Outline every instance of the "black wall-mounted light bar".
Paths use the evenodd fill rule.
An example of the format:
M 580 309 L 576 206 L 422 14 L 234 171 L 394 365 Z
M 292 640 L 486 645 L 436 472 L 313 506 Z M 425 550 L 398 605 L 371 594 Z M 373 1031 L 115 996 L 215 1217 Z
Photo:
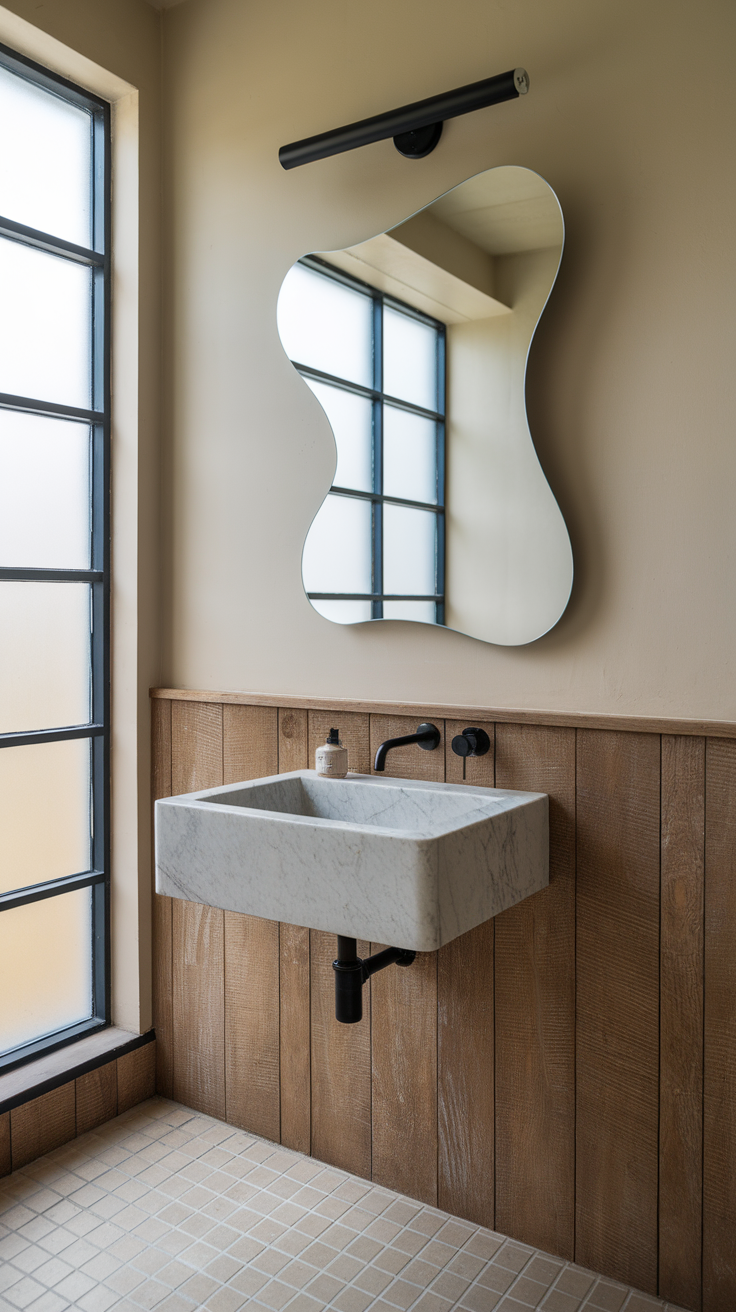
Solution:
M 491 105 L 518 98 L 529 90 L 529 79 L 525 69 L 517 68 L 496 76 L 361 121 L 283 146 L 279 151 L 279 161 L 284 169 L 289 169 L 392 137 L 397 150 L 408 158 L 423 158 L 434 149 L 440 138 L 444 121 Z

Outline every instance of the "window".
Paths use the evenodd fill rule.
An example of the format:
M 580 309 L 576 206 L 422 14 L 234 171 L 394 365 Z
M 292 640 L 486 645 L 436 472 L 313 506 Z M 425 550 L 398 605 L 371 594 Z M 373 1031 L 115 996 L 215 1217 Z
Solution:
M 6 1069 L 109 1023 L 108 941 L 109 931 L 108 792 L 109 718 L 108 479 L 109 417 L 109 105 L 0 46 L 0 812 L 0 1069 Z
M 322 405 L 335 433 L 338 456 L 335 481 L 311 528 L 304 549 L 303 579 L 313 606 L 328 618 L 343 623 L 386 617 L 444 623 L 444 445 L 445 325 L 310 256 L 295 264 L 285 279 L 279 300 L 279 330 L 286 351 Z

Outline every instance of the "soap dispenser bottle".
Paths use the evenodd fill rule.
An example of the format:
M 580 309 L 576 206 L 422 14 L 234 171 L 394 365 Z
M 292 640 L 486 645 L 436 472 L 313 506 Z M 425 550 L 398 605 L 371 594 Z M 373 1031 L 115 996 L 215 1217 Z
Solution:
M 316 749 L 315 760 L 317 775 L 335 778 L 345 778 L 348 771 L 348 751 L 340 742 L 338 729 L 331 728 L 325 745 Z

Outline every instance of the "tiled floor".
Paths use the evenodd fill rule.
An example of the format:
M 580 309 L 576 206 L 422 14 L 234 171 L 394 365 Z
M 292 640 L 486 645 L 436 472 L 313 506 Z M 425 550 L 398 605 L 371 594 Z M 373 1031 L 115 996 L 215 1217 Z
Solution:
M 526 1312 L 535 1307 L 551 1312 L 655 1312 L 669 1306 L 565 1262 L 247 1134 L 157 1097 L 0 1181 L 0 1308 L 55 1312 L 63 1309 L 176 1312 L 199 1308 L 230 1312 L 243 1308 L 313 1312 L 330 1307 L 342 1312 L 448 1312 L 454 1308 L 477 1312 Z

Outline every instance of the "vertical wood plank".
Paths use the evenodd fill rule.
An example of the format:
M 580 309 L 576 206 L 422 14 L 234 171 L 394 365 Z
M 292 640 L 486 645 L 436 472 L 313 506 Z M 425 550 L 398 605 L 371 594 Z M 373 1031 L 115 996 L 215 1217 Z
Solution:
M 307 1154 L 311 1151 L 311 1088 L 310 1023 L 310 932 L 308 928 L 281 923 L 280 928 L 280 1037 L 281 1143 L 288 1147 Z
M 441 741 L 436 749 L 428 751 L 415 744 L 393 749 L 388 753 L 385 770 L 386 776 L 400 777 L 443 782 L 445 777 L 444 722 L 438 719 L 430 710 L 418 712 L 414 717 L 375 715 L 370 715 L 370 746 L 371 768 L 378 747 L 387 739 L 415 733 L 420 723 L 427 722 L 435 724 L 441 734 Z
M 703 921 L 705 740 L 698 737 L 662 736 L 661 926 L 660 1109 L 659 1295 L 696 1312 L 701 1308 L 702 1258 L 703 936 Z
M 493 1230 L 495 1225 L 494 1070 L 494 920 L 490 920 L 442 947 L 438 954 L 438 1207 Z
M 578 730 L 577 735 L 577 1063 L 576 1261 L 650 1293 L 656 1293 L 658 1134 L 660 740 L 658 735 Z
M 434 1206 L 437 1202 L 438 1146 L 437 1117 L 437 953 L 418 953 L 411 967 L 390 966 L 371 979 L 372 1095 L 372 1177 L 376 1182 Z M 373 943 L 372 952 L 380 951 L 383 945 Z
M 155 1072 L 156 1066 L 155 1041 L 125 1054 L 118 1058 L 116 1062 L 118 1115 L 153 1096 L 155 1089 Z
M 224 915 L 223 911 L 173 898 L 173 1096 L 186 1105 L 223 1119 L 225 1115 L 224 1024 Z M 222 705 L 181 701 L 172 703 L 172 794 L 177 794 L 223 784 Z
M 117 1079 L 116 1062 L 113 1060 L 100 1067 L 76 1078 L 76 1135 L 80 1136 L 118 1115 Z
M 279 1061 L 279 927 L 277 922 L 226 911 L 225 916 L 225 1035 L 226 1121 L 276 1142 L 280 1139 Z
M 278 772 L 282 773 L 309 768 L 308 749 L 308 712 L 303 709 L 289 709 L 279 708 L 278 713 Z
M 414 964 L 407 968 L 393 966 L 373 977 L 371 984 L 372 1118 L 373 1180 L 434 1205 L 437 1200 L 438 1143 L 437 1124 L 437 953 L 418 954 Z M 380 744 L 387 739 L 415 732 L 420 722 L 434 722 L 442 735 L 439 747 L 429 752 L 414 744 L 392 750 L 387 757 L 385 775 L 443 782 L 445 776 L 444 723 L 429 711 L 418 711 L 415 716 L 370 715 L 370 744 L 372 761 Z M 372 951 L 379 951 L 382 945 L 372 944 Z
M 75 1100 L 75 1081 L 70 1082 L 17 1107 L 10 1111 L 11 1128 L 12 1168 L 15 1170 L 73 1139 L 76 1133 Z
M 324 743 L 331 727 L 338 727 L 342 744 L 348 749 L 348 764 L 350 772 L 363 773 L 371 773 L 369 716 L 367 714 L 351 713 L 340 710 L 333 711 L 309 711 L 309 746 L 308 750 L 309 768 L 314 768 L 316 749 Z
M 373 984 L 365 984 L 363 991 L 363 1017 L 360 1023 L 349 1025 L 338 1023 L 335 1018 L 333 961 L 336 954 L 336 935 L 311 930 L 311 954 L 312 1156 L 368 1179 L 371 1175 L 370 995 Z M 358 953 L 361 957 L 369 954 L 369 944 L 358 940 Z
M 10 1174 L 12 1168 L 11 1159 L 10 1118 L 10 1112 L 0 1114 L 0 1178 L 6 1175 Z
M 233 783 L 276 774 L 278 770 L 278 713 L 276 708 L 268 707 L 237 705 L 223 705 L 223 783 Z
M 174 1042 L 173 1097 L 184 1105 L 225 1120 L 224 993 L 224 911 L 173 898 L 174 986 Z
M 286 1146 L 308 1154 L 311 1149 L 310 931 L 304 927 L 281 923 L 280 928 L 280 1058 L 281 1142 Z M 283 772 L 308 768 L 308 716 L 306 710 L 278 710 L 278 771 Z
M 279 1044 L 279 922 L 227 912 L 224 916 L 225 935 L 224 956 L 225 986 L 225 1066 L 226 1120 L 276 1142 L 280 1136 Z M 274 707 L 227 705 L 223 707 L 223 782 L 228 783 L 272 775 L 278 770 L 278 713 Z
M 730 1312 L 736 1305 L 736 795 L 736 740 L 708 739 L 706 749 L 705 948 L 704 1097 L 703 1312 Z
M 156 1049 L 157 1070 L 156 1083 L 158 1092 L 165 1097 L 171 1097 L 173 1092 L 173 1076 L 172 909 L 172 899 L 153 892 L 152 915 L 153 947 L 153 1018 L 157 1036 Z M 169 700 L 153 699 L 151 707 L 152 723 L 152 800 L 171 796 L 172 768 L 172 744 L 171 740 L 172 704 Z
M 171 705 L 171 739 L 172 747 L 171 792 L 174 796 L 185 793 L 218 786 L 223 783 L 223 708 L 221 704 L 180 701 L 174 701 Z
M 493 1229 L 495 1213 L 494 1082 L 494 919 L 445 945 L 438 953 L 438 1207 Z M 483 722 L 449 721 L 445 723 L 446 781 L 493 788 L 495 781 L 495 725 Z M 450 743 L 468 727 L 484 728 L 492 744 L 486 756 L 465 759 L 453 754 Z
M 548 793 L 550 800 L 550 886 L 495 917 L 496 1131 L 496 1228 L 530 1245 L 572 1260 L 574 1246 L 575 1078 L 575 730 L 499 723 L 496 727 L 496 787 Z

